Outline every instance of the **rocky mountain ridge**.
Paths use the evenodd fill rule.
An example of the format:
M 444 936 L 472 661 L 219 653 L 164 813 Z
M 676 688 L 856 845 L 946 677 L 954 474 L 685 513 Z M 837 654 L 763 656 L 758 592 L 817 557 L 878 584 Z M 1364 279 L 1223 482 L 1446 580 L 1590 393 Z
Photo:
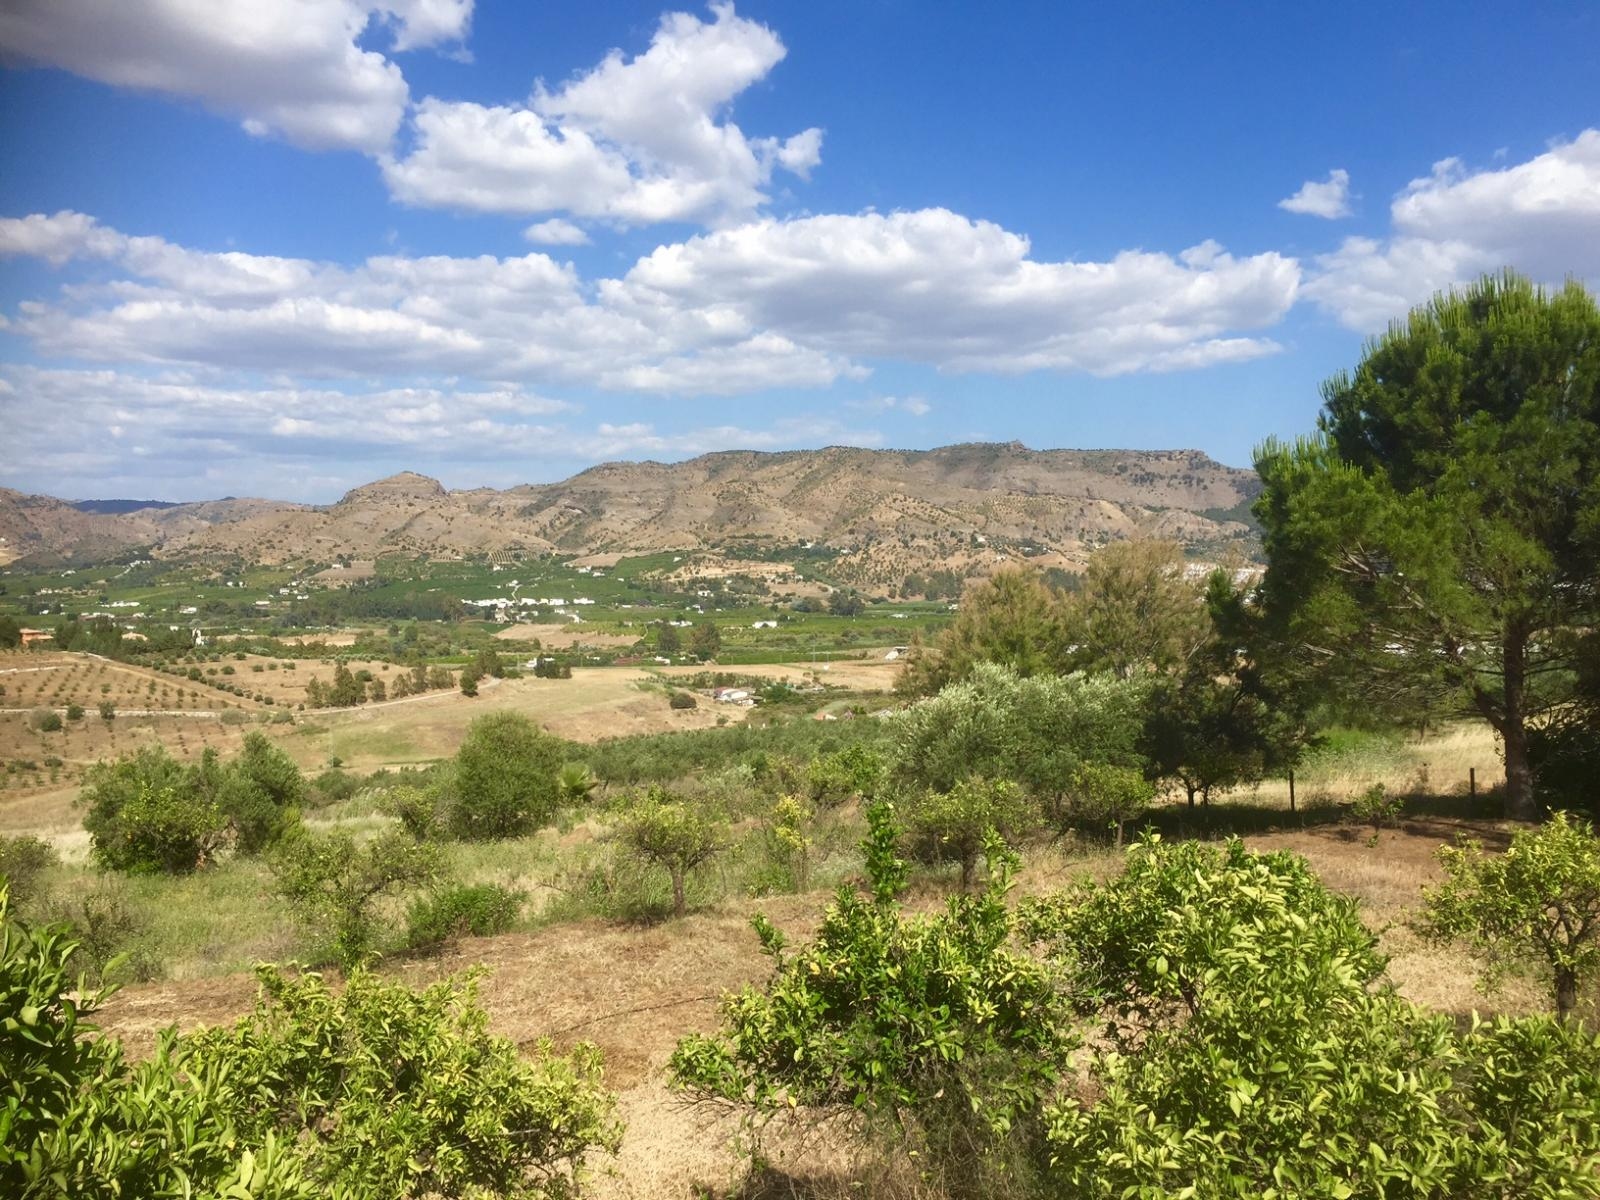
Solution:
M 950 568 L 966 572 L 1013 557 L 1072 567 L 1106 541 L 1142 536 L 1168 537 L 1205 551 L 1251 541 L 1246 507 L 1259 488 L 1253 473 L 1218 464 L 1200 451 L 1030 450 L 1018 444 L 977 443 L 917 452 L 838 447 L 812 451 L 714 453 L 679 463 L 627 462 L 600 464 L 559 483 L 451 491 L 430 477 L 407 471 L 354 489 L 327 507 L 235 498 L 114 513 L 87 512 L 63 501 L 0 489 L 0 556 L 45 565 L 96 561 L 146 548 L 157 558 L 222 557 L 269 563 L 314 563 L 397 554 L 438 558 L 485 553 L 579 555 L 711 550 L 770 553 L 812 545 L 834 553 L 841 572 L 864 583 L 893 581 L 911 571 Z

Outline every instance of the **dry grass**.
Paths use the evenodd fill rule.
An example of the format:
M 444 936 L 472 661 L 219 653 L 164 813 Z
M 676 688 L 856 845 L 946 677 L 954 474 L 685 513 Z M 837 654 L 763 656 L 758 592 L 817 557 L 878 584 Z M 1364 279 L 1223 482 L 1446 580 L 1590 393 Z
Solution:
M 708 670 L 782 681 L 797 685 L 815 681 L 826 685 L 860 691 L 892 692 L 904 665 L 899 662 L 847 659 L 813 665 L 804 663 L 741 665 L 725 667 L 680 666 L 659 668 L 660 673 L 669 678 L 697 675 Z
M 601 633 L 574 623 L 519 624 L 495 632 L 495 638 L 510 642 L 529 642 L 537 639 L 545 649 L 569 649 L 575 646 L 614 647 L 630 647 L 640 640 L 640 635 Z
M 1466 794 L 1471 770 L 1476 770 L 1476 786 L 1481 795 L 1500 780 L 1503 768 L 1499 739 L 1488 725 L 1477 722 L 1450 725 L 1424 738 L 1408 738 L 1342 755 L 1336 753 L 1317 756 L 1296 772 L 1296 799 L 1301 807 L 1343 802 L 1378 782 L 1391 792 L 1441 795 Z M 1263 782 L 1252 794 L 1261 803 L 1287 808 L 1289 791 L 1286 779 Z
M 286 736 L 283 745 L 303 763 L 317 763 L 334 753 L 356 769 L 429 761 L 455 753 L 471 720 L 487 711 L 518 711 L 558 736 L 583 742 L 616 736 L 711 728 L 721 719 L 741 720 L 747 710 L 704 704 L 693 710 L 672 710 L 664 693 L 639 687 L 652 679 L 646 671 L 628 668 L 575 668 L 571 680 L 548 680 L 529 677 L 485 682 L 475 700 L 453 692 L 431 693 L 421 699 L 366 706 L 351 712 L 308 712 L 298 715 L 306 722 L 298 736 Z

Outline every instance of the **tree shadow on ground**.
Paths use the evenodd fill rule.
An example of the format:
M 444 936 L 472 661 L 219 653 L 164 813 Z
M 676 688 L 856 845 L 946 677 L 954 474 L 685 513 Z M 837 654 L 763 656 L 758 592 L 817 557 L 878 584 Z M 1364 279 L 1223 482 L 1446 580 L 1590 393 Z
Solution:
M 1172 805 L 1151 809 L 1139 823 L 1139 827 L 1152 829 L 1167 840 L 1205 840 L 1289 832 L 1317 831 L 1348 841 L 1358 841 L 1370 836 L 1371 826 L 1352 821 L 1348 803 L 1333 803 L 1320 799 L 1290 811 L 1287 806 L 1275 807 L 1243 800 L 1222 800 L 1196 806 Z M 1407 832 L 1430 837 L 1436 827 L 1445 838 L 1461 830 L 1461 822 L 1473 822 L 1473 833 L 1490 846 L 1503 846 L 1509 835 L 1490 824 L 1501 820 L 1502 806 L 1498 792 L 1483 792 L 1474 797 L 1459 793 L 1433 794 L 1415 793 L 1404 796 L 1399 827 Z

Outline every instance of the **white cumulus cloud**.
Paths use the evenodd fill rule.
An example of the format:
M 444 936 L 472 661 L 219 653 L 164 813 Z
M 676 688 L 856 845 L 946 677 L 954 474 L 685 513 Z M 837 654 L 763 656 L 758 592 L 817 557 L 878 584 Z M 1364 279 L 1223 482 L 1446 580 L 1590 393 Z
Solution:
M 1326 219 L 1338 219 L 1351 215 L 1348 171 L 1334 168 L 1326 181 L 1306 181 L 1296 193 L 1278 202 L 1278 207 L 1293 213 L 1315 216 Z
M 195 99 L 214 111 L 237 118 L 253 136 L 277 135 L 308 149 L 346 148 L 375 153 L 387 148 L 405 114 L 409 90 L 398 66 L 382 53 L 358 44 L 371 23 L 388 27 L 393 52 L 456 41 L 466 36 L 473 0 L 253 0 L 224 3 L 200 0 L 10 0 L 0 8 L 0 54 L 61 69 L 111 85 Z
M 1031 257 L 1027 240 L 990 223 L 936 210 L 760 221 L 659 247 L 618 278 L 584 281 L 574 267 L 537 252 L 518 257 L 379 256 L 348 266 L 299 259 L 193 250 L 153 237 L 130 237 L 73 212 L 0 220 L 0 250 L 64 261 L 76 257 L 107 260 L 121 272 L 109 281 L 69 283 L 52 302 L 29 300 L 18 306 L 12 327 L 44 353 L 96 361 L 281 371 L 307 376 L 459 375 L 667 393 L 740 394 L 771 387 L 816 387 L 865 376 L 874 359 L 911 361 L 956 371 L 1082 371 L 1103 375 L 1196 368 L 1273 353 L 1279 347 L 1258 333 L 1278 323 L 1296 299 L 1300 273 L 1296 261 L 1272 252 L 1239 258 L 1208 242 L 1177 255 L 1132 250 L 1101 262 L 1045 262 Z
M 1027 238 L 940 208 L 889 214 L 835 215 L 755 222 L 656 249 L 619 280 L 601 282 L 600 295 L 613 308 L 647 322 L 685 311 L 715 314 L 748 327 L 777 330 L 798 343 L 847 356 L 908 359 L 954 370 L 1078 370 L 1104 375 L 1195 366 L 1269 354 L 1278 348 L 1266 339 L 1230 336 L 1230 331 L 1270 327 L 1281 319 L 1295 299 L 1300 274 L 1296 261 L 1273 252 L 1236 259 L 1211 242 L 1181 256 L 1130 250 L 1104 262 L 1041 262 L 1030 257 Z
M 1364 332 L 1376 330 L 1441 290 L 1467 283 L 1484 273 L 1510 266 L 1544 283 L 1555 284 L 1570 276 L 1593 283 L 1600 280 L 1600 130 L 1587 129 L 1571 142 L 1560 143 L 1523 163 L 1472 172 L 1454 157 L 1438 163 L 1429 175 L 1412 181 L 1391 203 L 1392 235 L 1386 239 L 1347 238 L 1337 250 L 1317 258 L 1304 294 L 1349 327 Z
M 584 245 L 590 242 L 588 234 L 578 225 L 560 218 L 554 218 L 529 225 L 523 231 L 524 239 L 535 244 L 558 245 Z
M 787 138 L 750 138 L 724 114 L 737 95 L 765 77 L 786 54 L 780 38 L 765 25 L 737 16 L 731 3 L 713 4 L 710 22 L 682 12 L 664 15 L 647 51 L 630 59 L 615 49 L 600 64 L 553 89 L 540 82 L 526 104 L 497 106 L 429 97 L 419 103 L 411 123 L 412 146 L 404 155 L 383 159 L 385 177 L 395 198 L 413 205 L 520 215 L 554 211 L 636 225 L 667 221 L 721 223 L 747 216 L 768 201 L 767 189 L 776 168 L 803 176 L 820 161 L 821 130 L 808 129 Z

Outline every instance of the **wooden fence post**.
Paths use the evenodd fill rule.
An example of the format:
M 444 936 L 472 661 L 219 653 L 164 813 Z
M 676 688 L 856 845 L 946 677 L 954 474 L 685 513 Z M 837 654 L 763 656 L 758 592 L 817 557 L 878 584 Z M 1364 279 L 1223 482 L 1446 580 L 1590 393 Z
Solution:
M 1294 770 L 1291 768 L 1288 772 L 1289 796 L 1289 801 L 1290 811 L 1292 815 L 1296 813 L 1296 802 L 1295 779 Z
M 1476 772 L 1475 767 L 1469 767 L 1469 796 L 1475 799 L 1476 793 Z

